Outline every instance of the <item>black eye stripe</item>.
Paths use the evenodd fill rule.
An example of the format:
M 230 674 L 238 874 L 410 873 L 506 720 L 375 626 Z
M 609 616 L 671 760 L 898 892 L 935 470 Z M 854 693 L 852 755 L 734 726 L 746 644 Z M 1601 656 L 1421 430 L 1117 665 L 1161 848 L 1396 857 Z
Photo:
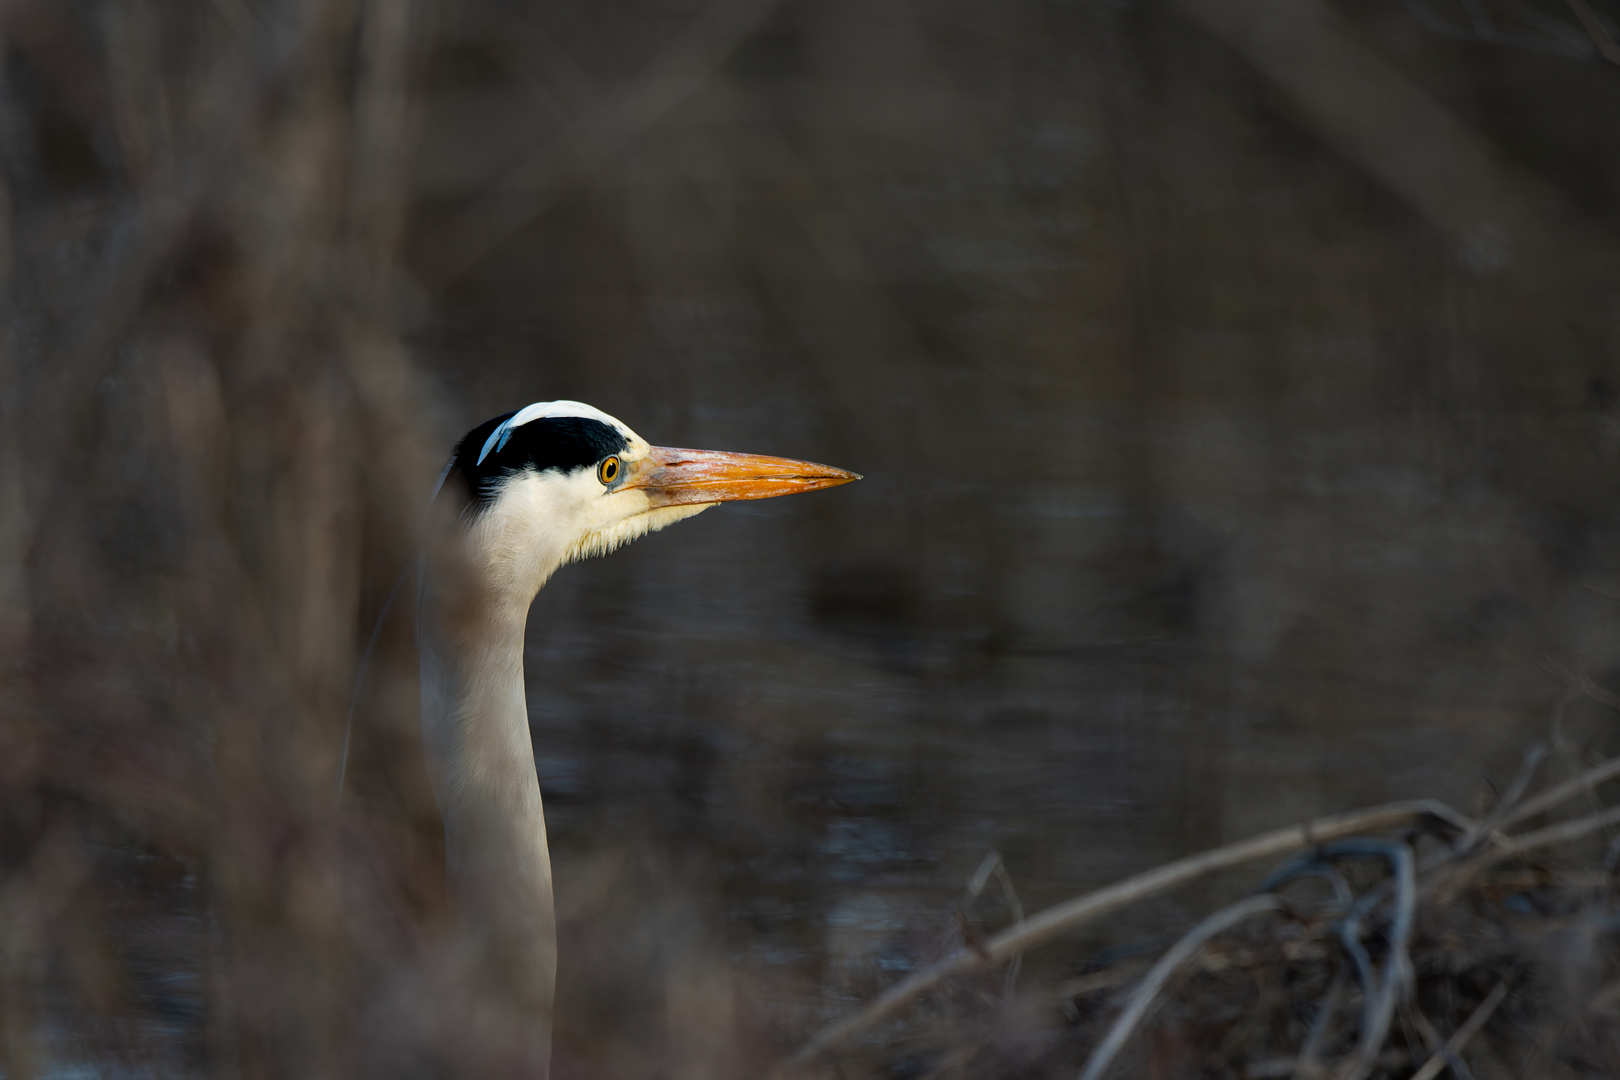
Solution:
M 507 413 L 475 427 L 458 443 L 451 472 L 460 477 L 474 506 L 482 509 L 492 501 L 504 477 L 523 470 L 567 472 L 596 465 L 605 458 L 622 453 L 629 448 L 629 442 L 616 427 L 591 418 L 572 416 L 542 417 L 514 427 L 479 462 L 478 458 L 494 432 L 516 413 Z

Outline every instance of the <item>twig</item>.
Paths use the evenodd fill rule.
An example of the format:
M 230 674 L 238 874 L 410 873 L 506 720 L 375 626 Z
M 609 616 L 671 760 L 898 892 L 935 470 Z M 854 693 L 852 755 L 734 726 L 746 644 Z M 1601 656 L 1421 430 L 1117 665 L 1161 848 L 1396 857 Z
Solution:
M 1553 846 L 1575 840 L 1620 822 L 1620 807 L 1613 807 L 1601 812 L 1517 836 L 1501 839 L 1497 846 L 1484 850 L 1461 864 L 1434 886 L 1437 899 L 1449 898 L 1468 879 L 1504 860 L 1541 848 Z
M 1611 807 L 1601 812 L 1531 832 L 1507 838 L 1503 846 L 1480 857 L 1491 856 L 1490 863 L 1499 862 L 1513 855 L 1543 847 L 1554 846 L 1576 839 L 1620 822 L 1620 807 Z
M 1359 918 L 1347 918 L 1339 924 L 1341 944 L 1353 963 L 1362 994 L 1361 1043 L 1365 1041 L 1378 1025 L 1378 1010 L 1382 999 L 1376 984 L 1376 971 L 1370 956 L 1360 939 L 1360 927 Z M 1358 1042 L 1358 1061 L 1363 1047 Z
M 1389 804 L 1291 826 L 1169 863 L 1048 909 L 1003 930 L 983 944 L 983 953 L 963 949 L 895 984 L 853 1016 L 825 1028 L 769 1075 L 783 1078 L 840 1043 L 890 1017 L 923 994 L 951 978 L 1027 950 L 1073 928 L 1151 896 L 1207 875 L 1261 859 L 1282 855 L 1366 831 L 1403 825 L 1425 818 L 1437 819 L 1465 834 L 1475 823 L 1437 800 L 1419 800 Z
M 996 877 L 1002 889 L 1003 895 L 1013 915 L 1015 922 L 1021 922 L 1026 916 L 1000 853 L 991 850 L 970 882 L 962 907 L 964 914 L 969 911 L 992 874 Z M 1004 982 L 1004 992 L 1010 996 L 1014 991 L 1021 966 L 1022 954 L 1018 953 L 1011 958 Z
M 1318 1074 L 1317 1056 L 1329 1032 L 1348 978 L 1346 969 L 1341 964 L 1336 972 L 1305 1041 L 1289 1075 L 1296 1080 L 1305 1080 Z
M 1458 842 L 1455 851 L 1466 852 L 1476 847 L 1484 837 L 1496 839 L 1497 827 L 1512 809 L 1522 798 L 1540 762 L 1547 755 L 1547 748 L 1538 742 L 1526 753 L 1516 777 L 1507 790 L 1491 809 L 1480 821 L 1475 830 Z
M 1436 1052 L 1413 1076 L 1410 1080 L 1434 1080 L 1448 1063 L 1448 1057 L 1453 1060 L 1461 1060 L 1458 1056 L 1468 1043 L 1505 999 L 1509 989 L 1509 983 L 1505 980 L 1495 987 L 1444 1045 L 1444 1053 Z
M 1404 844 L 1379 841 L 1353 840 L 1332 846 L 1344 854 L 1381 856 L 1390 862 L 1395 884 L 1396 910 L 1388 936 L 1390 946 L 1379 987 L 1374 991 L 1368 986 L 1361 1038 L 1355 1056 L 1335 1073 L 1339 1080 L 1363 1080 L 1376 1065 L 1378 1053 L 1386 1038 L 1401 991 L 1408 983 L 1411 973 L 1408 946 L 1416 905 L 1415 861 L 1410 848 Z M 1364 895 L 1344 923 L 1342 937 L 1348 949 L 1370 968 L 1359 940 L 1360 921 L 1379 902 L 1376 896 Z
M 1455 39 L 1547 52 L 1557 55 L 1583 59 L 1589 57 L 1592 51 L 1587 41 L 1571 28 L 1546 19 L 1532 10 L 1521 8 L 1515 12 L 1519 19 L 1541 32 L 1540 36 L 1515 33 L 1501 29 L 1477 0 L 1465 4 L 1469 9 L 1471 28 L 1455 25 L 1437 15 L 1417 0 L 1407 0 L 1407 6 L 1417 20 L 1432 31 Z
M 1238 923 L 1261 913 L 1278 910 L 1286 905 L 1285 899 L 1275 894 L 1262 894 L 1237 902 L 1208 917 L 1182 938 L 1153 966 L 1104 1039 L 1088 1060 L 1080 1075 L 1080 1080 L 1099 1080 L 1145 1016 L 1170 978 L 1184 964 L 1200 951 L 1209 939 Z
M 1432 1056 L 1430 1062 L 1439 1059 L 1445 1067 L 1450 1069 L 1457 1080 L 1474 1080 L 1473 1074 L 1462 1060 L 1449 1046 L 1434 1026 L 1420 1010 L 1412 1009 L 1411 1017 L 1424 1043 L 1430 1049 Z M 1428 1068 L 1427 1062 L 1423 1068 Z
M 1572 670 L 1548 657 L 1544 657 L 1541 663 L 1543 669 L 1563 680 L 1571 688 L 1577 690 L 1583 695 L 1613 710 L 1620 711 L 1620 696 L 1598 686 L 1589 677 L 1584 670 Z
M 1498 821 L 1521 800 L 1533 777 L 1537 767 L 1547 753 L 1547 748 L 1538 742 L 1528 750 L 1523 760 L 1519 771 L 1508 790 L 1484 820 L 1482 828 L 1487 829 Z
M 1601 55 L 1612 63 L 1620 64 L 1620 47 L 1597 17 L 1586 0 L 1567 0 L 1569 7 L 1572 9 Z
M 1135 976 L 1137 967 L 1129 963 L 1120 963 L 1107 968 L 1068 980 L 1057 988 L 1056 996 L 1066 1002 L 1103 989 L 1107 989 L 1128 981 Z
M 1600 763 L 1568 781 L 1527 800 L 1502 816 L 1497 825 L 1504 829 L 1537 815 L 1575 796 L 1589 792 L 1601 783 L 1620 776 L 1620 755 Z
M 1332 890 L 1341 911 L 1347 911 L 1354 901 L 1354 894 L 1348 882 L 1338 870 L 1322 858 L 1320 852 L 1312 852 L 1305 855 L 1297 857 L 1267 877 L 1254 891 L 1258 893 L 1275 891 L 1288 882 L 1303 877 L 1316 877 L 1326 882 Z

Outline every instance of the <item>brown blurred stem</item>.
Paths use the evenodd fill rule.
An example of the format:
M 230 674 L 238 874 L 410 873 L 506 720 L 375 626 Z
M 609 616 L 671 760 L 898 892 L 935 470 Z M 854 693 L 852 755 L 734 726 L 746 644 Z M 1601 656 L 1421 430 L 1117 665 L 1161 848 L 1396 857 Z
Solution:
M 1611 63 L 1620 64 L 1620 48 L 1585 0 L 1567 0 L 1568 4 L 1579 20 L 1601 55 Z
M 1173 0 L 1173 7 L 1239 53 L 1287 92 L 1305 122 L 1323 141 L 1403 199 L 1452 240 L 1465 264 L 1476 273 L 1494 273 L 1522 260 L 1534 247 L 1537 265 L 1566 267 L 1589 265 L 1613 268 L 1613 255 L 1567 221 L 1568 212 L 1552 194 L 1508 165 L 1496 147 L 1468 126 L 1412 79 L 1359 42 L 1334 11 L 1316 0 Z
M 415 261 L 434 285 L 442 287 L 460 278 L 503 240 L 540 217 L 562 185 L 599 167 L 704 87 L 711 77 L 774 8 L 774 0 L 716 0 L 637 80 L 566 127 L 562 133 L 495 178 L 470 206 L 436 229 L 421 244 Z

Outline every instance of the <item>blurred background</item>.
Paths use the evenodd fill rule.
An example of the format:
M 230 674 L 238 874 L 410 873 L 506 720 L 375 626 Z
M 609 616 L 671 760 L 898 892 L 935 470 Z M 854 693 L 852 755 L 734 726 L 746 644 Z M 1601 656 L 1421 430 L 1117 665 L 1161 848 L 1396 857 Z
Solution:
M 861 999 L 957 945 L 964 882 L 994 850 L 1029 912 L 1165 860 L 1302 818 L 1385 800 L 1434 796 L 1465 810 L 1511 778 L 1528 743 L 1550 738 L 1558 777 L 1615 745 L 1607 690 L 1620 690 L 1620 259 L 1620 53 L 1615 0 L 821 0 L 5 0 L 0 12 L 0 1066 L 4 1076 L 447 1076 L 489 1046 L 444 1025 L 442 836 L 420 757 L 410 596 L 388 615 L 357 701 L 345 791 L 333 787 L 357 661 L 414 546 L 419 514 L 454 441 L 479 421 L 539 399 L 579 398 L 618 416 L 653 443 L 808 457 L 865 473 L 863 483 L 807 498 L 730 506 L 555 577 L 530 614 L 529 709 L 563 918 L 557 1076 L 713 1078 L 752 1075 Z M 1195 920 L 1209 898 L 1194 889 L 1101 926 L 1026 965 L 1025 981 L 1061 975 L 1078 951 Z M 1019 1019 L 1024 1076 L 1066 1038 L 1056 1009 Z M 1013 915 L 994 885 L 960 921 L 993 930 Z

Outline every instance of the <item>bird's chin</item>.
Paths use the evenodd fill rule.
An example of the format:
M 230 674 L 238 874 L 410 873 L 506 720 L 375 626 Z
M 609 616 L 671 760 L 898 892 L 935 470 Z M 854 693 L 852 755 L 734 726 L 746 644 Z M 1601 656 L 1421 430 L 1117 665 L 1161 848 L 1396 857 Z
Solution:
M 652 507 L 589 534 L 576 543 L 565 555 L 563 562 L 569 563 L 609 553 L 640 537 L 659 530 L 678 521 L 691 517 L 717 504 L 713 503 L 690 504 Z

